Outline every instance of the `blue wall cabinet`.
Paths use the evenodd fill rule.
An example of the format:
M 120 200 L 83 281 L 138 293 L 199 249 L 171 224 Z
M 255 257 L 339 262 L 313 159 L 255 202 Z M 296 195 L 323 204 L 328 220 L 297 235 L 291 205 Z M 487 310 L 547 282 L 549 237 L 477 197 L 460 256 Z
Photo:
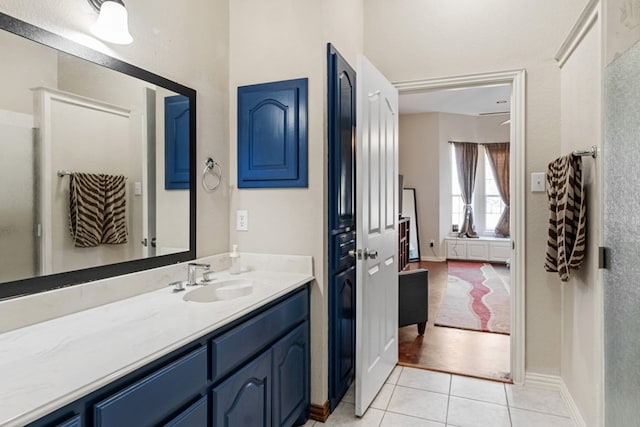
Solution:
M 168 426 L 172 427 L 273 426 L 287 427 L 304 424 L 310 414 L 309 289 L 305 286 L 211 333 L 206 335 L 130 374 L 32 423 L 28 427 L 119 427 Z
M 348 251 L 355 248 L 356 237 L 355 230 L 355 184 L 356 78 L 356 73 L 332 46 L 328 44 L 328 208 L 329 228 L 328 233 L 329 279 L 329 399 L 331 410 L 335 408 L 353 380 L 355 373 L 355 258 L 348 256 Z
M 189 159 L 190 126 L 189 111 L 189 99 L 185 96 L 177 95 L 165 98 L 165 189 L 189 189 L 190 170 Z
M 238 188 L 290 187 L 308 187 L 308 181 L 307 94 L 308 78 L 238 87 Z

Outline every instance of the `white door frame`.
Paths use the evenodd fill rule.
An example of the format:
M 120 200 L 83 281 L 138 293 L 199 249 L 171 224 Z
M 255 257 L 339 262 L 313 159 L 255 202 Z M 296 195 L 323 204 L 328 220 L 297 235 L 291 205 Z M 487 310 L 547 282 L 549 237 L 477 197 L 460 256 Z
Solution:
M 525 184 L 525 80 L 526 76 L 525 69 L 467 75 L 410 81 L 393 82 L 400 94 L 440 89 L 447 89 L 507 83 L 512 85 L 510 138 L 511 148 L 511 192 L 512 196 L 510 209 L 511 237 L 514 244 L 512 253 L 511 266 L 511 324 L 510 347 L 510 365 L 513 382 L 517 384 L 524 383 L 525 375 L 525 255 L 525 224 L 524 220 L 526 191 Z

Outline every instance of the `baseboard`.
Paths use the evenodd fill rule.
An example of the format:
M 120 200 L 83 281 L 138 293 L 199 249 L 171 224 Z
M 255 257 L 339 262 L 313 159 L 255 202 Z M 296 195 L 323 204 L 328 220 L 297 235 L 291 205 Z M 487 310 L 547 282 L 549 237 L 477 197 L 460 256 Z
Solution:
M 530 372 L 526 372 L 525 377 L 525 384 L 531 386 L 549 390 L 554 390 L 559 392 L 567 405 L 571 418 L 578 427 L 586 427 L 586 424 L 580 413 L 574 400 L 566 385 L 560 376 L 540 374 Z
M 441 257 L 424 256 L 420 258 L 421 261 L 438 262 L 445 262 L 447 258 Z
M 586 427 L 586 423 L 582 417 L 580 412 L 567 387 L 565 383 L 561 379 L 560 387 L 560 391 L 563 398 L 567 404 L 571 417 L 576 425 L 579 427 Z
M 322 405 L 311 404 L 310 415 L 310 419 L 315 421 L 326 422 L 330 414 L 330 406 L 328 400 Z

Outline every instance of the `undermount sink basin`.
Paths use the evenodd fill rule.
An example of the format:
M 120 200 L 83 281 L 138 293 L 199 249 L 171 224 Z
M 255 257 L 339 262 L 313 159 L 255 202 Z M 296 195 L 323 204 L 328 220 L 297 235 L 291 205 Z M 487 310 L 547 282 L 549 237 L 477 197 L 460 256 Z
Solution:
M 185 301 L 202 302 L 210 302 L 231 300 L 249 295 L 253 292 L 254 286 L 254 281 L 247 279 L 228 279 L 230 280 L 219 281 L 191 291 L 184 295 L 183 300 Z

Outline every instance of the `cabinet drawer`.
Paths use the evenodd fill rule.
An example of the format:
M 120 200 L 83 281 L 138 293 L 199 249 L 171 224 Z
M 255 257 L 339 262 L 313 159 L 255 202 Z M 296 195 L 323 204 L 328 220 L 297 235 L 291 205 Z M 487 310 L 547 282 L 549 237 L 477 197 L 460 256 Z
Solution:
M 81 427 L 82 425 L 82 420 L 80 415 L 77 415 L 72 418 L 62 423 L 57 425 L 56 427 Z
M 207 426 L 208 408 L 208 396 L 204 396 L 199 400 L 184 411 L 170 422 L 165 425 L 165 427 L 184 427 Z
M 212 375 L 214 382 L 259 352 L 266 346 L 274 341 L 308 316 L 307 289 L 292 297 L 211 341 L 212 353 Z
M 207 347 L 202 347 L 185 356 L 110 397 L 94 405 L 95 427 L 109 427 L 134 426 L 139 427 L 156 425 L 178 410 L 207 386 Z
M 356 236 L 355 232 L 347 232 L 345 233 L 339 234 L 333 237 L 334 243 L 334 259 L 331 261 L 336 271 L 339 271 L 355 264 L 355 258 L 349 256 L 348 252 L 351 250 L 355 250 L 356 246 Z

